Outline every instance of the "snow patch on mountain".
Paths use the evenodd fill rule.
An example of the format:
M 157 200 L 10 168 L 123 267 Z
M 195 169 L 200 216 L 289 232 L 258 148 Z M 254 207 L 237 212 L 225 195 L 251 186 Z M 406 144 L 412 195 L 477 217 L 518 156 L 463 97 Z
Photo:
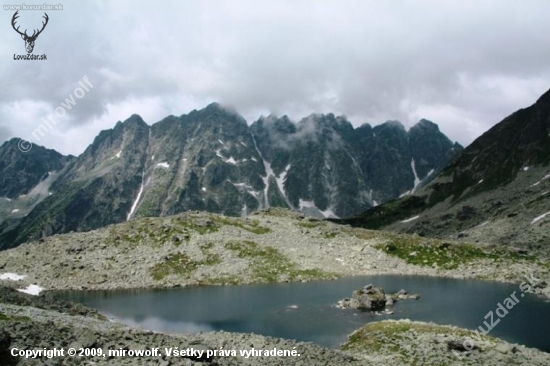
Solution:
M 0 276 L 0 280 L 5 280 L 18 281 L 22 280 L 28 276 L 24 275 L 20 275 L 16 273 L 12 273 L 8 272 L 1 275 Z
M 539 216 L 534 218 L 531 223 L 532 224 L 533 224 L 543 219 L 548 215 L 550 215 L 550 211 L 548 212 L 547 212 Z
M 31 284 L 26 287 L 27 288 L 22 289 L 18 289 L 17 291 L 31 295 L 36 296 L 37 296 L 45 289 L 37 285 Z
M 131 209 L 127 216 L 127 220 L 128 222 L 131 218 L 135 210 L 142 195 L 144 187 L 144 173 L 142 173 L 142 179 L 140 187 L 140 189 L 136 198 L 132 205 Z
M 315 212 L 321 215 L 325 218 L 338 218 L 338 217 L 333 211 L 330 207 L 323 211 L 317 208 L 314 202 L 301 199 L 299 199 L 299 209 L 305 213 L 309 213 L 310 214 Z
M 263 181 L 265 186 L 264 191 L 264 202 L 263 207 L 265 208 L 270 208 L 268 196 L 269 184 L 269 180 L 270 176 L 274 175 L 270 163 L 266 161 L 258 147 L 257 143 L 255 138 L 253 134 L 252 137 L 256 151 L 262 160 L 263 165 L 266 172 L 266 176 L 261 178 Z M 253 157 L 252 160 L 256 161 Z M 260 202 L 259 202 L 261 207 L 262 206 Z
M 121 156 L 122 150 L 121 150 L 110 159 L 112 160 L 116 158 L 120 158 Z
M 253 187 L 244 183 L 232 183 L 233 185 L 239 189 L 244 190 L 248 193 L 250 194 L 257 199 L 259 198 L 260 191 L 255 191 Z
M 412 217 L 408 219 L 401 221 L 401 223 L 407 223 L 415 220 L 419 218 L 420 216 L 417 215 L 417 216 Z
M 324 211 L 320 211 L 321 214 L 326 218 L 339 218 L 333 211 L 332 209 L 328 208 L 328 209 Z
M 284 183 L 286 179 L 286 177 L 291 166 L 291 164 L 288 164 L 283 171 L 283 172 L 280 173 L 278 177 L 276 177 L 276 181 L 279 189 L 282 194 L 286 196 L 284 187 Z
M 236 166 L 237 162 L 233 157 L 230 157 L 227 159 L 221 154 L 219 149 L 215 151 L 217 156 L 221 158 L 225 163 L 228 163 Z
M 533 187 L 539 185 L 542 181 L 547 179 L 550 178 L 550 174 L 545 175 L 541 180 L 540 180 L 530 186 Z
M 300 209 L 307 208 L 316 208 L 316 207 L 313 201 L 308 201 L 300 199 L 299 200 L 299 205 Z
M 414 186 L 412 190 L 414 192 L 418 186 L 421 182 L 421 181 L 418 176 L 416 171 L 414 158 L 412 159 L 411 160 L 411 168 L 414 175 Z

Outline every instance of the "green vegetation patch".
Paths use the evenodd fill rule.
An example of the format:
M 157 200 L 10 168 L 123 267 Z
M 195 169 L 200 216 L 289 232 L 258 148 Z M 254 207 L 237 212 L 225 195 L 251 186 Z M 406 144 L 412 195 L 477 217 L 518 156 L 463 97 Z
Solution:
M 330 239 L 335 238 L 338 234 L 339 233 L 333 231 L 331 232 L 326 232 L 321 235 L 326 239 Z
M 152 267 L 150 271 L 153 278 L 158 281 L 164 278 L 169 275 L 177 275 L 185 277 L 189 277 L 197 269 L 199 264 L 195 261 L 191 260 L 186 254 L 180 253 L 168 256 L 163 262 L 159 263 Z
M 199 265 L 205 265 L 210 266 L 218 264 L 220 264 L 222 260 L 221 259 L 220 255 L 215 253 L 211 253 L 210 250 L 214 247 L 214 243 L 210 242 L 209 243 L 201 245 L 200 248 L 202 254 L 204 258 L 203 260 L 199 262 Z
M 378 231 L 370 230 L 359 228 L 350 228 L 352 229 L 345 228 L 344 231 L 350 235 L 354 236 L 359 239 L 364 240 L 369 240 L 380 237 L 380 232 Z
M 381 250 L 390 255 L 395 256 L 404 260 L 408 263 L 419 266 L 436 266 L 443 269 L 455 269 L 461 264 L 468 263 L 477 260 L 487 259 L 497 262 L 502 262 L 506 260 L 516 261 L 525 260 L 531 261 L 536 259 L 532 256 L 522 255 L 504 248 L 481 248 L 472 244 L 464 243 L 453 243 L 436 240 L 428 240 L 415 237 L 400 235 L 396 235 L 391 238 L 389 243 L 376 244 L 374 248 Z
M 0 321 L 9 321 L 26 322 L 30 322 L 31 320 L 32 319 L 26 316 L 11 316 L 4 313 L 0 312 Z
M 220 226 L 210 219 L 188 216 L 171 219 L 167 221 L 164 219 L 156 219 L 146 218 L 133 221 L 123 226 L 116 226 L 111 229 L 105 244 L 117 246 L 123 244 L 131 246 L 135 246 L 145 244 L 155 247 L 161 246 L 167 243 L 171 243 L 178 247 L 184 242 L 189 242 L 193 233 L 197 233 L 201 235 L 215 232 L 219 230 Z
M 260 226 L 258 220 L 245 220 L 247 221 L 227 217 L 219 216 L 212 216 L 211 219 L 217 223 L 221 225 L 228 225 L 236 227 L 247 231 L 256 234 L 265 234 L 271 232 L 271 229 L 266 227 Z
M 207 278 L 207 279 L 199 281 L 199 285 L 238 285 L 243 284 L 243 280 L 237 276 L 233 275 L 221 275 L 223 276 L 215 277 Z
M 307 221 L 299 221 L 301 222 L 297 222 L 296 225 L 301 227 L 304 228 L 310 229 L 318 227 L 324 225 L 324 223 L 323 222 Z
M 282 278 L 291 281 L 322 279 L 333 279 L 334 275 L 318 269 L 300 269 L 284 255 L 274 248 L 269 246 L 260 246 L 256 243 L 252 241 L 232 241 L 225 244 L 225 248 L 235 252 L 239 258 L 244 258 L 249 259 L 254 282 L 261 282 L 266 283 L 279 282 Z
M 185 228 L 195 231 L 201 235 L 203 235 L 219 231 L 219 226 L 214 223 L 213 221 L 209 220 L 200 220 L 196 221 L 192 220 L 182 220 L 178 221 L 178 224 Z
M 370 323 L 351 334 L 348 339 L 342 346 L 342 350 L 347 351 L 374 353 L 389 351 L 394 352 L 400 351 L 397 341 L 404 340 L 408 333 L 414 332 L 414 337 L 418 337 L 418 335 L 423 333 L 432 334 L 436 334 L 447 337 L 450 339 L 457 338 L 468 338 L 478 339 L 480 336 L 489 339 L 490 337 L 483 336 L 467 330 L 453 328 L 431 324 L 401 322 L 385 321 L 380 322 L 374 322 Z
M 199 266 L 212 266 L 221 263 L 221 259 L 219 255 L 208 251 L 209 247 L 205 248 L 206 249 L 201 248 L 204 258 L 201 260 L 194 260 L 184 253 L 178 253 L 167 256 L 163 262 L 158 263 L 149 270 L 154 280 L 159 281 L 170 275 L 175 275 L 186 278 L 190 278 L 192 276 Z

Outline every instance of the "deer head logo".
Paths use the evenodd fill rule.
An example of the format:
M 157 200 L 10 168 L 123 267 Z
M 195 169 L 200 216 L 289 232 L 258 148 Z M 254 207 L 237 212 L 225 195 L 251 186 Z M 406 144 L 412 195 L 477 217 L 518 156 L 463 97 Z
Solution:
M 34 46 L 36 40 L 40 33 L 43 31 L 47 24 L 49 19 L 47 14 L 45 12 L 45 22 L 42 22 L 43 25 L 41 30 L 35 30 L 31 36 L 27 35 L 27 29 L 24 33 L 19 31 L 19 25 L 16 29 L 16 20 L 19 16 L 17 10 L 12 19 L 12 26 L 15 31 L 20 34 L 22 38 L 25 42 L 25 46 L 28 54 L 32 53 Z

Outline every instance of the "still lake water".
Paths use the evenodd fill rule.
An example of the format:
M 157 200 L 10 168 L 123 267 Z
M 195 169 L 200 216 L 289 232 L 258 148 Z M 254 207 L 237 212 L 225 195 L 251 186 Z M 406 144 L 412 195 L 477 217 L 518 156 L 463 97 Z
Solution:
M 83 303 L 122 323 L 151 330 L 178 333 L 219 330 L 238 332 L 253 332 L 257 334 L 308 341 L 337 349 L 351 332 L 369 322 L 390 319 L 408 318 L 412 320 L 427 321 L 473 329 L 483 324 L 484 316 L 513 292 L 520 300 L 489 334 L 511 342 L 518 343 L 550 352 L 550 302 L 537 296 L 528 294 L 522 297 L 518 285 L 474 280 L 461 280 L 431 277 L 382 275 L 346 278 L 337 280 L 306 283 L 183 288 L 164 290 L 116 291 L 79 291 L 62 293 L 61 297 Z M 421 299 L 401 301 L 393 306 L 394 314 L 380 316 L 370 312 L 363 312 L 350 309 L 337 309 L 334 305 L 340 299 L 351 296 L 352 291 L 370 283 L 380 286 L 388 293 L 393 293 L 405 288 L 409 293 L 421 293 Z

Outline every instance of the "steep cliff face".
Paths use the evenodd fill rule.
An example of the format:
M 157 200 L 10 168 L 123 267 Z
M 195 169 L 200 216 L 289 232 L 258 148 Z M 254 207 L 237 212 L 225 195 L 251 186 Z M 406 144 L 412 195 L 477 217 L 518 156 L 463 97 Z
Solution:
M 207 108 L 179 117 L 169 117 L 151 127 L 151 137 L 143 177 L 143 191 L 138 199 L 139 190 L 134 193 L 135 210 L 130 217 L 149 216 L 163 216 L 189 210 L 203 210 L 235 216 L 257 210 L 262 205 L 264 184 L 262 177 L 266 173 L 261 158 L 256 149 L 253 138 L 244 119 L 232 111 L 228 111 L 216 104 L 211 104 Z
M 26 152 L 21 151 L 18 145 L 21 140 L 13 138 L 0 146 L 0 233 L 11 231 L 18 226 L 22 219 L 27 215 L 42 201 L 51 195 L 51 187 L 61 172 L 75 157 L 71 156 L 64 156 L 55 151 L 36 145 Z
M 491 237 L 496 242 L 514 245 L 524 244 L 534 246 L 547 245 L 548 238 L 550 186 L 550 90 L 530 107 L 515 112 L 489 130 L 456 156 L 429 184 L 408 196 L 371 209 L 360 215 L 345 222 L 370 228 L 380 228 L 446 237 L 459 236 L 469 240 L 481 240 L 485 237 Z M 451 141 L 431 139 L 425 142 L 412 144 L 420 149 L 412 148 L 415 161 L 430 161 L 430 151 L 439 151 L 439 156 L 451 146 Z M 409 131 L 410 141 L 419 130 L 436 129 L 431 123 L 421 122 Z M 428 167 L 416 167 L 423 175 Z M 446 159 L 451 157 L 454 146 Z
M 48 194 L 37 199 L 34 205 L 16 220 L 2 226 L 2 246 L 8 247 L 32 238 L 72 231 L 85 231 L 143 216 L 165 216 L 191 210 L 199 210 L 239 216 L 267 207 L 286 207 L 320 217 L 348 217 L 404 193 L 412 191 L 437 171 L 453 156 L 455 146 L 431 123 L 424 120 L 407 132 L 399 122 L 389 122 L 373 128 L 367 125 L 355 129 L 345 118 L 329 115 L 312 115 L 295 124 L 286 117 L 279 118 L 272 116 L 261 118 L 250 126 L 235 112 L 214 103 L 205 108 L 179 117 L 170 116 L 149 127 L 137 114 L 99 134 L 91 145 L 78 158 L 67 158 L 50 151 L 51 158 L 37 167 L 18 163 L 21 153 L 4 146 L 0 150 L 0 157 L 5 156 L 7 171 L 18 171 L 14 181 L 21 181 L 21 185 L 6 181 L 0 189 L 7 196 L 31 189 L 44 181 L 44 171 L 57 170 L 48 182 Z
M 102 131 L 88 148 L 80 156 L 69 163 L 57 176 L 50 186 L 50 194 L 22 219 L 16 230 L 7 233 L 3 236 L 4 245 L 12 245 L 30 238 L 35 238 L 63 232 L 89 230 L 125 220 L 127 212 L 130 208 L 132 194 L 139 181 L 135 178 L 141 172 L 148 141 L 148 127 L 139 116 L 134 115 L 123 123 L 119 122 L 112 130 Z
M 298 209 L 325 217 L 348 217 L 361 211 L 363 207 L 374 206 L 413 191 L 434 176 L 462 147 L 458 144 L 453 144 L 433 123 L 423 120 L 407 132 L 400 122 L 390 121 L 373 128 L 367 124 L 355 129 L 345 118 L 329 115 L 313 115 L 293 125 L 286 116 L 279 119 L 273 116 L 259 120 L 250 126 L 263 156 L 270 161 L 275 177 L 284 177 L 278 191 L 287 195 L 277 201 L 284 206 Z
M 75 158 L 71 156 L 64 156 L 54 150 L 35 145 L 27 152 L 23 152 L 18 148 L 19 139 L 13 138 L 0 146 L 0 197 L 15 199 L 19 196 L 28 193 L 39 183 L 47 177 L 50 172 L 56 172 L 60 170 L 69 162 Z

